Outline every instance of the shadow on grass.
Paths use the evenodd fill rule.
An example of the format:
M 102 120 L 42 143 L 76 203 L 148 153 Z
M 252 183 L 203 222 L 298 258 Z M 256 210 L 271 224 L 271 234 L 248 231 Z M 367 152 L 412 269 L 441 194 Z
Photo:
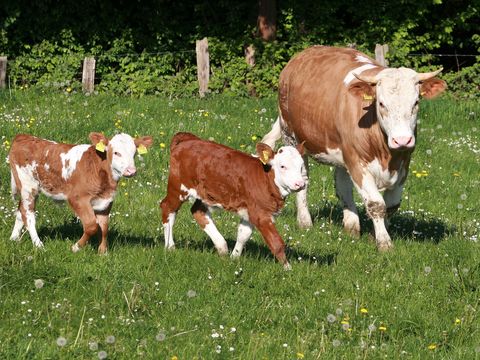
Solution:
M 38 229 L 38 234 L 41 239 L 48 238 L 56 238 L 69 239 L 72 241 L 72 245 L 80 239 L 83 233 L 82 223 L 73 218 L 68 222 L 66 222 L 59 226 L 51 227 L 42 227 Z M 121 246 L 126 244 L 131 245 L 135 245 L 147 247 L 152 247 L 158 244 L 158 239 L 146 236 L 140 236 L 117 231 L 114 227 L 110 227 L 108 233 L 108 239 L 109 249 L 115 248 L 117 246 Z M 96 250 L 100 242 L 100 231 L 98 231 L 96 235 L 92 236 L 87 246 L 93 246 Z M 163 244 L 163 238 L 161 240 Z
M 441 220 L 422 213 L 417 214 L 415 216 L 405 212 L 399 211 L 390 219 L 390 224 L 388 230 L 390 236 L 394 239 L 400 238 L 418 242 L 431 242 L 437 244 L 445 238 L 455 233 L 457 230 L 454 226 L 450 226 Z M 311 212 L 312 218 L 314 222 L 324 219 L 332 222 L 342 228 L 343 210 L 339 206 L 331 202 L 327 202 L 324 207 L 320 207 Z M 362 233 L 374 234 L 373 224 L 366 213 L 364 207 L 359 208 L 360 224 Z

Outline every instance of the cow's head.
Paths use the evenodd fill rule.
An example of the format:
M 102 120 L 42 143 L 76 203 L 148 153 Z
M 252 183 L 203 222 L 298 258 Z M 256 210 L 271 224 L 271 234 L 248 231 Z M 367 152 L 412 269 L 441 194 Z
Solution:
M 110 139 L 106 138 L 103 134 L 94 132 L 89 135 L 92 144 L 96 146 L 97 150 L 101 152 L 106 152 L 106 155 L 111 167 L 113 177 L 117 182 L 122 176 L 129 177 L 135 175 L 136 171 L 134 160 L 134 158 L 137 148 L 142 145 L 146 148 L 150 147 L 153 142 L 152 137 L 148 136 L 133 138 L 129 135 L 124 133 L 115 135 Z
M 417 121 L 418 105 L 420 96 L 430 99 L 442 93 L 446 88 L 446 83 L 436 77 L 443 69 L 427 73 L 418 73 L 410 68 L 387 68 L 372 76 L 353 74 L 364 83 L 363 85 L 369 88 L 365 92 L 370 92 L 375 94 L 376 112 L 379 123 L 384 132 L 388 138 L 388 147 L 392 150 L 406 150 L 415 148 L 415 132 Z
M 282 147 L 275 153 L 269 145 L 262 143 L 258 143 L 256 146 L 256 152 L 262 162 L 271 166 L 275 174 L 274 180 L 282 196 L 286 196 L 293 191 L 299 191 L 305 187 L 307 180 L 307 174 L 302 155 L 304 155 L 304 148 L 303 143 L 297 146 L 296 148 L 292 146 L 286 146 Z

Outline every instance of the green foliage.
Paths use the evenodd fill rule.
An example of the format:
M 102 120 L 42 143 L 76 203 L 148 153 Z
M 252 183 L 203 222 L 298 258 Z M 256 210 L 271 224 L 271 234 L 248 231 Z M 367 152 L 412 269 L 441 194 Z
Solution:
M 316 44 L 345 46 L 350 43 L 371 55 L 376 43 L 389 44 L 390 51 L 388 57 L 391 66 L 407 66 L 422 71 L 442 66 L 456 96 L 473 96 L 474 88 L 470 79 L 474 81 L 478 66 L 474 58 L 462 58 L 461 69 L 453 57 L 434 57 L 432 53 L 455 53 L 478 54 L 476 40 L 480 20 L 479 1 L 405 0 L 393 2 L 367 2 L 358 7 L 358 1 L 344 0 L 334 2 L 312 0 L 302 1 L 286 0 L 278 2 L 276 40 L 266 44 L 255 37 L 256 5 L 232 0 L 224 0 L 215 2 L 186 0 L 174 1 L 141 0 L 141 4 L 133 2 L 104 1 L 97 5 L 85 6 L 74 0 L 65 0 L 52 7 L 50 1 L 20 1 L 0 4 L 0 52 L 9 56 L 9 73 L 11 86 L 37 85 L 49 88 L 79 88 L 82 59 L 88 55 L 94 55 L 97 61 L 96 78 L 97 90 L 104 93 L 140 96 L 147 94 L 161 94 L 171 96 L 190 96 L 197 93 L 195 41 L 206 36 L 209 40 L 211 75 L 210 92 L 216 93 L 224 92 L 237 95 L 271 96 L 276 89 L 279 73 L 288 60 L 296 53 L 309 46 Z M 245 62 L 244 48 L 254 44 L 256 65 L 250 68 Z

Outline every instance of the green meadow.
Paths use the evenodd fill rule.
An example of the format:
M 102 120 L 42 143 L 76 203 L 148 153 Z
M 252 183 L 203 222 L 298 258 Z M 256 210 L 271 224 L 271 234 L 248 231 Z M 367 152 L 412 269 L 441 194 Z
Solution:
M 28 91 L 0 92 L 0 359 L 213 359 L 480 359 L 480 104 L 443 98 L 421 103 L 417 144 L 399 212 L 392 219 L 390 231 L 395 248 L 387 253 L 377 253 L 371 234 L 374 229 L 357 197 L 362 219 L 362 235 L 358 240 L 342 233 L 341 214 L 335 195 L 332 167 L 311 164 L 309 197 L 314 226 L 306 231 L 296 225 L 295 199 L 292 195 L 275 223 L 286 243 L 293 271 L 283 271 L 256 231 L 239 260 L 219 257 L 212 244 L 192 219 L 187 202 L 179 212 L 174 229 L 176 251 L 164 251 L 159 201 L 165 196 L 170 140 L 177 131 L 188 131 L 252 154 L 256 143 L 268 131 L 276 117 L 276 100 L 214 96 L 203 99 L 134 98 Z M 46 249 L 36 250 L 26 232 L 19 243 L 9 241 L 16 205 L 10 194 L 10 174 L 6 160 L 11 141 L 17 133 L 27 133 L 57 141 L 86 144 L 91 131 L 104 132 L 108 137 L 118 132 L 154 136 L 155 143 L 147 154 L 136 158 L 137 176 L 121 180 L 111 215 L 108 256 L 98 256 L 96 238 L 76 255 L 69 250 L 82 234 L 82 225 L 66 205 L 59 205 L 40 195 L 37 207 L 37 229 Z M 239 220 L 235 214 L 216 212 L 213 217 L 232 250 Z

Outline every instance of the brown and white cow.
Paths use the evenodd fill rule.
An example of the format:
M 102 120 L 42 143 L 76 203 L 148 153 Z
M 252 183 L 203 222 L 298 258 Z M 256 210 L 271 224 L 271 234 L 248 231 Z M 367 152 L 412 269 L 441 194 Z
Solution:
M 355 235 L 360 234 L 360 223 L 352 192 L 353 184 L 362 198 L 368 215 L 373 221 L 377 246 L 380 251 L 393 247 L 384 219 L 395 212 L 400 205 L 403 186 L 407 176 L 410 159 L 416 143 L 416 128 L 419 97 L 432 98 L 446 89 L 445 82 L 435 77 L 441 70 L 429 73 L 419 73 L 407 68 L 385 68 L 364 54 L 354 49 L 317 46 L 305 50 L 293 58 L 281 72 L 279 86 L 279 116 L 271 131 L 261 140 L 272 147 L 282 136 L 285 143 L 292 145 L 303 141 L 308 154 L 319 162 L 336 166 L 335 181 L 337 195 L 343 207 L 343 225 L 346 230 Z M 307 207 L 306 188 L 297 194 L 297 216 L 300 226 L 309 227 L 313 223 Z
M 290 266 L 285 256 L 285 244 L 276 229 L 273 216 L 279 213 L 283 206 L 285 197 L 292 191 L 300 191 L 305 185 L 307 180 L 303 157 L 303 143 L 297 147 L 287 146 L 280 148 L 276 154 L 268 145 L 258 143 L 256 149 L 258 157 L 253 156 L 210 141 L 205 141 L 190 133 L 178 133 L 172 138 L 170 164 L 167 193 L 160 206 L 161 206 L 166 248 L 174 248 L 173 235 L 172 231 L 176 214 L 182 204 L 189 199 L 195 200 L 191 210 L 193 216 L 199 225 L 212 240 L 219 254 L 224 255 L 228 253 L 227 243 L 214 224 L 210 212 L 210 208 L 220 208 L 237 213 L 241 219 L 238 229 L 236 244 L 231 254 L 232 258 L 240 256 L 245 243 L 250 237 L 254 227 L 259 230 L 271 251 L 287 270 Z
M 84 232 L 80 240 L 71 247 L 74 252 L 79 251 L 97 231 L 99 226 L 101 231 L 101 242 L 98 249 L 99 253 L 105 253 L 107 249 L 107 237 L 109 214 L 115 195 L 118 182 L 122 176 L 130 177 L 136 174 L 134 156 L 138 146 L 150 147 L 153 139 L 149 136 L 133 139 L 129 134 L 118 134 L 109 140 L 102 134 L 92 132 L 89 136 L 92 144 L 73 145 L 55 142 L 24 134 L 17 135 L 13 141 L 9 155 L 12 195 L 20 195 L 20 199 L 14 227 L 11 236 L 11 240 L 19 240 L 22 228 L 26 227 L 35 246 L 44 247 L 35 228 L 35 203 L 40 192 L 57 201 L 67 201 L 82 222 Z

